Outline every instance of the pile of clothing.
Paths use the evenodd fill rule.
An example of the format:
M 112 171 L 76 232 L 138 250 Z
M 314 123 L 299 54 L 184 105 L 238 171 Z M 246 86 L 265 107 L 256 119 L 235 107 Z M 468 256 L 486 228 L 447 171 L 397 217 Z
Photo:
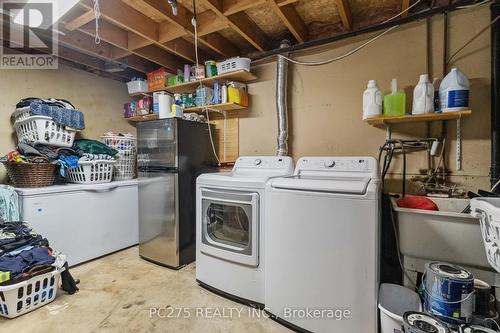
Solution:
M 61 99 L 45 99 L 29 97 L 31 98 L 26 98 L 17 103 L 16 108 L 17 109 L 29 108 L 31 115 L 37 115 L 50 117 L 58 124 L 70 127 L 79 130 L 83 130 L 85 127 L 84 114 L 80 111 L 75 109 L 75 107 L 68 101 Z
M 38 275 L 47 273 L 57 269 L 65 268 L 61 275 L 62 283 L 62 289 L 68 293 L 73 294 L 79 290 L 75 281 L 69 272 L 67 260 L 65 255 L 50 248 L 48 240 L 34 232 L 28 224 L 20 222 L 6 222 L 0 221 L 0 286 L 15 284 L 32 278 Z

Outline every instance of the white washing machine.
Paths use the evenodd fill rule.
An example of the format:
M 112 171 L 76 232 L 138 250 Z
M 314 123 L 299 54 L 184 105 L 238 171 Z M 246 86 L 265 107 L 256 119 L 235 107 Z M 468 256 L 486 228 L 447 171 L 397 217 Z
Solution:
M 265 300 L 266 310 L 277 320 L 297 331 L 309 331 L 318 333 L 345 332 L 358 332 L 369 333 L 377 331 L 377 302 L 379 279 L 379 213 L 381 185 L 377 160 L 370 157 L 303 157 L 298 162 L 293 176 L 273 179 L 266 186 L 266 221 L 273 221 L 265 224 L 266 242 L 266 275 Z
M 269 221 L 264 221 L 265 195 L 265 184 L 273 177 L 292 175 L 294 170 L 294 161 L 289 157 L 276 157 L 240 157 L 236 162 L 232 172 L 204 174 L 197 178 L 197 230 L 196 277 L 198 282 L 205 287 L 240 302 L 262 307 L 264 300 L 264 289 L 265 285 L 264 270 L 264 225 Z

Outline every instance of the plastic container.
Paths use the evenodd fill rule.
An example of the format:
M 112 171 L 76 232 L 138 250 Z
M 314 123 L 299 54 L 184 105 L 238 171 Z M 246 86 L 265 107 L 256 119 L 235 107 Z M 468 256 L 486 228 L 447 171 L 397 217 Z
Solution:
M 483 243 L 488 263 L 500 274 L 500 198 L 475 198 L 471 200 L 471 215 L 474 217 L 479 218 Z
M 41 116 L 32 116 L 23 120 L 17 121 L 13 125 L 17 133 L 18 141 L 20 142 L 32 144 L 43 144 L 58 147 L 72 147 L 76 134 L 78 130 L 61 125 L 54 122 L 51 117 Z
M 422 311 L 422 305 L 418 294 L 407 288 L 393 284 L 383 283 L 379 289 L 379 302 L 381 333 L 402 333 L 401 328 L 403 324 L 403 313 L 410 311 Z
M 113 175 L 113 167 L 116 161 L 106 160 L 97 160 L 95 161 L 83 161 L 79 162 L 79 166 L 75 168 L 71 168 L 67 170 L 67 178 L 69 182 L 81 184 L 91 184 L 108 183 L 112 181 Z
M 206 77 L 208 78 L 212 77 L 217 76 L 218 72 L 217 71 L 217 63 L 214 61 L 206 61 L 205 63 L 205 67 Z
M 145 80 L 135 79 L 137 80 L 133 80 L 127 83 L 128 92 L 129 94 L 144 93 L 148 91 L 148 84 L 146 80 Z
M 30 106 L 26 106 L 28 107 L 19 108 L 14 111 L 11 116 L 11 119 L 15 122 L 24 120 L 32 116 L 31 112 L 31 108 Z
M 384 116 L 401 116 L 405 115 L 406 103 L 406 95 L 404 91 L 397 89 L 397 79 L 393 79 L 391 83 L 391 94 L 384 96 L 383 103 L 383 112 Z
M 419 81 L 414 90 L 412 114 L 419 114 L 434 113 L 434 86 L 429 80 L 428 74 L 423 74 L 425 75 L 420 75 Z
M 48 273 L 42 274 L 25 281 L 20 282 L 16 284 L 4 286 L 0 286 L 0 316 L 8 318 L 14 318 L 32 311 L 51 302 L 56 298 L 59 284 L 60 275 L 64 270 L 64 268 L 60 268 Z
M 372 117 L 380 116 L 382 112 L 382 94 L 375 80 L 369 80 L 367 87 L 363 94 L 363 120 Z
M 225 61 L 217 63 L 217 69 L 218 75 L 221 75 L 227 73 L 241 70 L 250 71 L 250 66 L 251 60 L 248 58 L 234 57 L 236 58 L 231 58 Z
M 466 110 L 469 108 L 469 90 L 470 86 L 469 81 L 463 73 L 456 68 L 453 68 L 449 74 L 445 77 L 441 83 L 439 90 L 441 109 L 442 112 L 450 112 Z

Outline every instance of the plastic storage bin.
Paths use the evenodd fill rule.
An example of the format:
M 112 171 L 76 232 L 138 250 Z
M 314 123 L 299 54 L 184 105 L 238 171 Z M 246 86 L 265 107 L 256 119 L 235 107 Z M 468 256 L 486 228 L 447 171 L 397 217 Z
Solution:
M 107 183 L 112 181 L 113 173 L 113 166 L 117 161 L 103 160 L 97 160 L 95 161 L 83 161 L 79 162 L 79 166 L 75 168 L 68 169 L 67 174 L 67 178 L 70 182 L 74 183 L 83 184 L 92 184 Z
M 128 92 L 129 94 L 146 93 L 148 90 L 148 82 L 145 80 L 133 80 L 127 83 Z
M 59 147 L 71 147 L 73 144 L 77 130 L 55 123 L 50 117 L 42 116 L 31 116 L 23 120 L 17 121 L 14 123 L 14 127 L 17 133 L 18 141 L 20 142 L 34 144 L 42 144 Z
M 60 268 L 48 273 L 42 274 L 25 281 L 20 282 L 16 284 L 4 286 L 0 286 L 0 316 L 10 318 L 14 318 L 34 310 L 51 302 L 56 298 L 59 284 L 60 275 L 64 270 L 64 268 Z
M 224 61 L 217 63 L 217 71 L 218 75 L 222 75 L 223 74 L 240 70 L 250 71 L 250 66 L 251 60 L 248 58 L 234 57 L 236 58 L 231 58 L 225 61 Z
M 403 314 L 408 311 L 413 311 L 422 312 L 422 305 L 418 294 L 407 288 L 398 285 L 385 283 L 380 286 L 379 295 L 380 322 L 381 328 L 381 333 L 402 333 L 403 318 Z
M 135 170 L 137 153 L 136 146 L 136 138 L 132 137 L 120 136 L 112 136 L 106 135 L 101 137 L 102 142 L 112 148 L 116 149 L 120 153 L 115 157 L 117 161 L 114 167 L 114 180 L 129 180 L 135 178 Z
M 471 215 L 480 219 L 480 224 L 482 237 L 488 263 L 498 272 L 500 273 L 500 198 L 475 198 L 471 200 Z

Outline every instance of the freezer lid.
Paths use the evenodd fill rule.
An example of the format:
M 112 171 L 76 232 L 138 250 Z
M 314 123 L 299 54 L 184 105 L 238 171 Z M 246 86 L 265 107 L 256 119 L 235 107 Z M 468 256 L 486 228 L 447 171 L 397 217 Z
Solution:
M 278 189 L 296 190 L 320 192 L 363 195 L 366 194 L 368 186 L 372 178 L 367 177 L 328 177 L 306 176 L 297 175 L 291 177 L 272 179 L 272 187 Z
M 120 181 L 114 181 L 109 183 L 99 184 L 86 185 L 80 184 L 70 184 L 56 185 L 47 187 L 35 188 L 15 188 L 16 192 L 21 196 L 44 195 L 65 193 L 81 191 L 101 192 L 106 191 L 110 191 L 118 188 L 138 185 L 137 178 L 132 180 Z

